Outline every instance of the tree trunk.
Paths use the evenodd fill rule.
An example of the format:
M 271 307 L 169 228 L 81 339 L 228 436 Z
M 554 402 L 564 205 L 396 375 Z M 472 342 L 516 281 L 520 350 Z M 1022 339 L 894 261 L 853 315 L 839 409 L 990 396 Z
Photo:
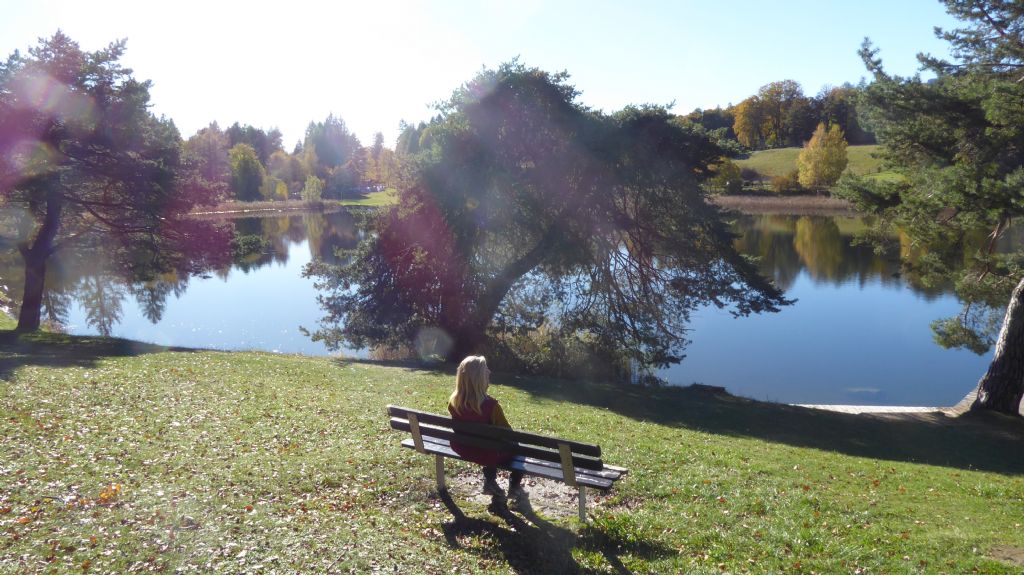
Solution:
M 453 342 L 452 346 L 446 358 L 447 362 L 458 363 L 467 356 L 481 354 L 486 338 L 486 334 L 485 327 L 480 327 L 473 324 L 469 324 L 451 330 Z
M 501 303 L 515 282 L 537 266 L 561 236 L 561 229 L 553 225 L 535 246 L 517 260 L 512 262 L 488 281 L 477 298 L 474 317 L 464 319 L 461 324 L 449 330 L 454 342 L 447 356 L 449 362 L 458 362 L 468 355 L 478 355 L 486 342 L 486 330 Z M 580 212 L 580 205 L 570 208 L 573 213 Z
M 38 331 L 41 321 L 41 310 L 45 276 L 46 262 L 55 250 L 54 242 L 59 229 L 62 206 L 62 200 L 58 193 L 52 192 L 47 195 L 45 215 L 43 221 L 31 243 L 21 244 L 19 248 L 25 264 L 25 282 L 21 308 L 19 314 L 17 331 Z
M 1024 395 L 1024 279 L 1023 277 L 1014 290 L 1011 297 L 997 341 L 993 358 L 986 373 L 979 382 L 975 401 L 971 409 L 989 409 L 1014 415 L 1020 415 L 1021 400 Z
M 41 310 L 46 264 L 46 257 L 39 257 L 24 249 L 22 253 L 25 266 L 25 279 L 23 296 L 16 331 L 35 331 L 39 329 L 41 321 Z

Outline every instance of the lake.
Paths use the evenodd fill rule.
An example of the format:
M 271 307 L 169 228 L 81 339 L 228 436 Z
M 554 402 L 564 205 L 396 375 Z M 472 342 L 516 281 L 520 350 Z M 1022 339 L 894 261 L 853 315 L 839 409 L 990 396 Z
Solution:
M 870 248 L 851 245 L 852 236 L 862 224 L 855 218 L 757 215 L 741 217 L 736 224 L 739 249 L 760 258 L 760 265 L 797 303 L 775 314 L 734 319 L 725 310 L 705 309 L 694 313 L 684 363 L 658 372 L 667 382 L 684 385 L 696 382 L 723 387 L 738 395 L 781 402 L 892 405 L 953 405 L 970 391 L 990 359 L 963 350 L 945 350 L 933 342 L 930 322 L 960 312 L 960 304 L 947 288 L 922 289 L 900 276 L 897 263 L 874 254 Z M 354 247 L 361 236 L 350 213 L 282 215 L 230 220 L 239 232 L 260 239 L 258 250 L 218 273 L 201 277 L 167 278 L 157 286 L 127 286 L 89 276 L 89 262 L 63 262 L 57 267 L 53 306 L 70 334 L 102 333 L 165 345 L 321 355 L 330 353 L 321 343 L 311 341 L 299 328 L 315 329 L 321 315 L 312 280 L 301 276 L 303 267 L 314 258 L 331 258 L 335 247 Z

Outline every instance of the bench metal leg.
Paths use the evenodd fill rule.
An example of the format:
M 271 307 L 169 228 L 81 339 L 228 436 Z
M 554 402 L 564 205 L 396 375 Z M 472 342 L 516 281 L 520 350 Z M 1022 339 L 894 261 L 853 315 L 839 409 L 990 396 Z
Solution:
M 584 523 L 587 521 L 586 516 L 586 489 L 584 485 L 579 485 L 578 489 L 579 511 L 579 520 Z
M 444 457 L 440 455 L 435 455 L 435 471 L 437 487 L 439 492 L 446 491 L 445 476 Z

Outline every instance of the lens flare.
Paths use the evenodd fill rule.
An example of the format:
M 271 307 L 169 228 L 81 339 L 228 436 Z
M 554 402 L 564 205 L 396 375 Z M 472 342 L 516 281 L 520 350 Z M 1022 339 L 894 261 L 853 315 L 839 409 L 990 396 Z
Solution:
M 453 344 L 453 340 L 443 329 L 435 327 L 427 327 L 421 329 L 417 334 L 414 344 L 418 355 L 423 361 L 443 360 L 451 350 Z
M 16 182 L 39 176 L 52 169 L 56 162 L 57 152 L 52 146 L 38 140 L 19 140 L 9 148 L 3 158 L 4 170 L 13 175 L 12 181 Z
M 86 94 L 80 93 L 44 74 L 26 74 L 18 77 L 13 83 L 13 90 L 16 97 L 16 104 L 19 109 L 34 111 L 80 127 L 90 128 L 95 124 L 96 106 L 93 98 Z

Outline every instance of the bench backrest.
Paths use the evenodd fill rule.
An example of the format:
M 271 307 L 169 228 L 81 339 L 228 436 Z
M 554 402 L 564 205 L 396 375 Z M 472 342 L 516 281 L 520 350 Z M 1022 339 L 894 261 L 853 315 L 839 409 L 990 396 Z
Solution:
M 603 469 L 600 446 L 474 422 L 456 421 L 449 417 L 391 405 L 387 408 L 391 428 L 412 433 L 418 449 L 422 451 L 422 438 L 436 438 L 459 442 L 467 445 L 506 452 L 550 462 L 561 464 L 568 483 L 575 483 L 569 477 L 572 473 L 572 467 L 598 471 Z

